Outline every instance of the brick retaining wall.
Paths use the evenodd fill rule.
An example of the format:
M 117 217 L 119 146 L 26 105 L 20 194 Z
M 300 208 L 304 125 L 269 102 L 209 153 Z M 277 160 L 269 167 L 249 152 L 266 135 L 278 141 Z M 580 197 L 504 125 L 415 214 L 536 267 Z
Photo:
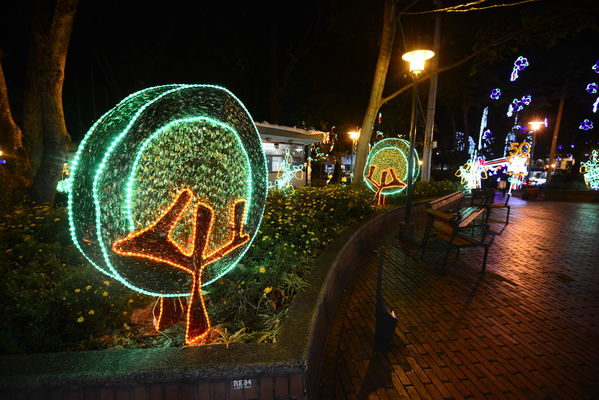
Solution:
M 90 351 L 74 353 L 59 353 L 0 356 L 0 399 L 147 400 L 161 399 L 226 400 L 317 399 L 325 343 L 341 293 L 351 280 L 354 273 L 371 255 L 381 237 L 390 230 L 398 228 L 403 218 L 403 208 L 391 208 L 380 211 L 364 223 L 348 230 L 332 243 L 316 261 L 307 290 L 297 295 L 275 344 L 248 344 L 218 345 L 181 348 Z M 412 209 L 413 216 L 421 213 L 423 203 L 416 203 Z

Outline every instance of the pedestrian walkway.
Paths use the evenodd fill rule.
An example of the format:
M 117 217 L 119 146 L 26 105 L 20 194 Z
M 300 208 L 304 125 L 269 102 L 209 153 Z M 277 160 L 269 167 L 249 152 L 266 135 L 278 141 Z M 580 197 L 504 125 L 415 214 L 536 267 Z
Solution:
M 419 245 L 401 246 L 392 232 L 384 241 L 385 261 L 383 289 L 385 300 L 399 317 L 390 353 L 382 354 L 373 350 L 375 315 L 376 257 L 361 272 L 341 302 L 327 344 L 320 399 L 599 399 L 599 245 L 599 204 L 544 202 L 527 202 L 512 197 L 510 223 L 491 248 L 486 274 L 481 275 L 482 249 L 464 249 L 458 260 L 452 253 L 445 276 L 438 272 L 442 260 L 443 244 L 433 238 L 422 262 L 419 258 Z M 495 224 L 504 217 L 497 214 Z

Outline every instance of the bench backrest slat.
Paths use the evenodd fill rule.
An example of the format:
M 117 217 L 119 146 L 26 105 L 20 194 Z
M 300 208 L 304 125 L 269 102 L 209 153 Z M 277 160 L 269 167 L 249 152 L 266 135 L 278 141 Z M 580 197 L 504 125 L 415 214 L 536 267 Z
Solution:
M 457 201 L 459 200 L 464 196 L 462 192 L 455 192 L 437 199 L 431 201 L 427 203 L 427 207 L 434 209 L 439 209 L 447 205 Z

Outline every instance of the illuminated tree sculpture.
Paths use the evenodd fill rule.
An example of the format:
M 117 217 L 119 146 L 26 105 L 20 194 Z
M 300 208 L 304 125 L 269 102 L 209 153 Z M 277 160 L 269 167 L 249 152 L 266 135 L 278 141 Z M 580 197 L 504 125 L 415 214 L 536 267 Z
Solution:
M 385 196 L 401 193 L 407 186 L 408 172 L 409 142 L 403 139 L 391 138 L 387 138 L 376 143 L 372 148 L 368 156 L 364 172 L 364 181 L 368 188 L 375 193 L 377 205 L 385 205 Z M 412 172 L 413 182 L 417 178 L 420 170 L 416 151 L 414 149 L 414 168 Z
M 599 155 L 597 150 L 593 150 L 591 156 L 587 162 L 582 162 L 580 167 L 580 171 L 583 175 L 585 182 L 590 189 L 599 190 Z
M 267 193 L 267 171 L 265 158 L 256 128 L 249 113 L 235 96 L 225 89 L 208 85 L 165 85 L 146 89 L 130 95 L 101 117 L 90 129 L 81 143 L 71 166 L 68 203 L 71 232 L 75 245 L 93 266 L 130 288 L 149 295 L 161 297 L 158 324 L 159 329 L 166 297 L 190 296 L 187 303 L 185 343 L 189 344 L 199 341 L 211 327 L 200 288 L 215 281 L 232 269 L 247 250 L 260 225 Z

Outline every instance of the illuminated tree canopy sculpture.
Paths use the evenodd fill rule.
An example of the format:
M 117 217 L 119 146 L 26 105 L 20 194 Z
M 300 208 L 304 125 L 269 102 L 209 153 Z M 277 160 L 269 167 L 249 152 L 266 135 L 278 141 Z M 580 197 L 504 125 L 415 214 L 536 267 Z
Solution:
M 407 187 L 408 171 L 409 142 L 405 140 L 396 138 L 387 138 L 376 143 L 372 148 L 368 156 L 363 174 L 364 174 L 364 181 L 368 188 L 374 192 L 378 205 L 383 205 L 385 196 L 399 193 Z M 414 167 L 412 173 L 414 182 L 418 176 L 420 168 L 418 162 L 418 155 L 414 149 Z
M 582 162 L 580 167 L 580 171 L 583 175 L 585 182 L 590 189 L 599 190 L 599 154 L 597 150 L 593 150 L 591 155 L 588 161 Z
M 71 233 L 76 246 L 97 269 L 135 290 L 152 296 L 171 297 L 188 295 L 186 343 L 194 343 L 202 337 L 210 325 L 203 301 L 201 288 L 215 281 L 232 269 L 247 250 L 260 225 L 267 193 L 267 167 L 260 139 L 251 117 L 240 101 L 226 89 L 209 85 L 165 85 L 146 89 L 130 95 L 101 117 L 89 130 L 80 145 L 71 167 L 68 202 Z

